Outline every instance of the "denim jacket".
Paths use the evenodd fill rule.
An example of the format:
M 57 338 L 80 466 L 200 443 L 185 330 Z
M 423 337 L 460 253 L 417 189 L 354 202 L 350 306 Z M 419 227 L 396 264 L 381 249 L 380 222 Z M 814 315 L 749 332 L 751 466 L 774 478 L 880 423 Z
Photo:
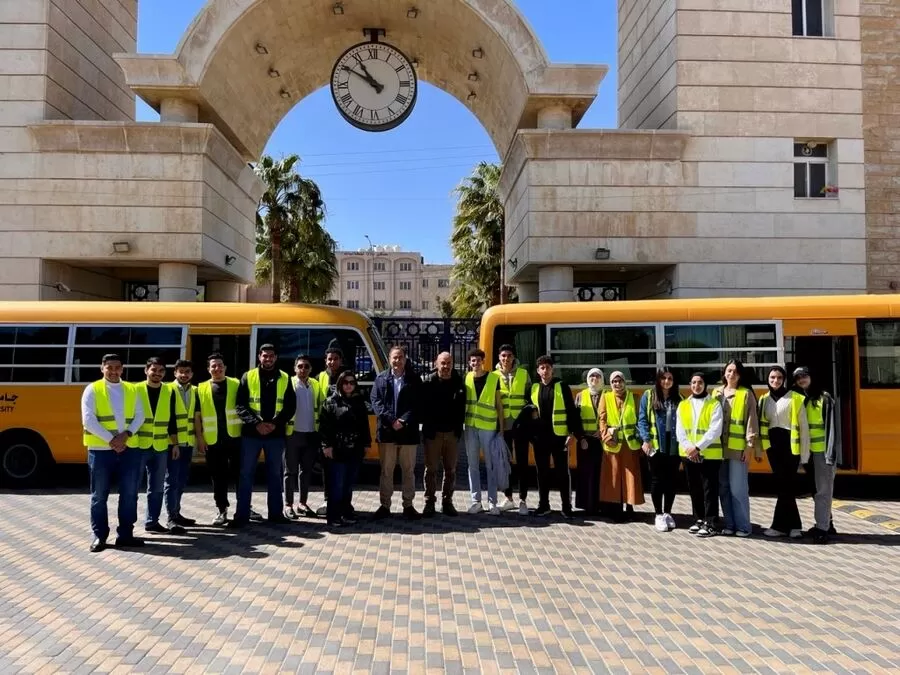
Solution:
M 660 447 L 659 451 L 664 454 L 676 456 L 679 454 L 678 445 L 674 425 L 675 416 L 673 418 L 673 427 L 670 433 L 670 443 L 667 449 L 665 446 L 666 424 L 666 416 L 664 411 L 657 411 L 655 418 Z M 642 442 L 651 443 L 649 408 L 649 398 L 652 390 L 644 391 L 640 401 L 637 426 L 639 435 Z M 677 405 L 683 397 L 679 394 L 676 398 L 670 398 L 677 411 Z

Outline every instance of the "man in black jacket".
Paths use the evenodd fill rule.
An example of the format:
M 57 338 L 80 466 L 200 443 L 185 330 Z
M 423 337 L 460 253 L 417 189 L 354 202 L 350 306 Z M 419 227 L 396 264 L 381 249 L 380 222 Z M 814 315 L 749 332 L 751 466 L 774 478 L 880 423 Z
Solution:
M 435 362 L 436 370 L 427 377 L 423 385 L 423 433 L 425 448 L 425 505 L 422 516 L 433 517 L 435 512 L 437 473 L 439 465 L 443 462 L 442 510 L 445 515 L 454 516 L 458 514 L 452 502 L 455 483 L 459 441 L 462 434 L 465 415 L 466 395 L 463 379 L 453 368 L 452 355 L 448 352 L 441 352 Z
M 377 520 L 389 517 L 394 485 L 393 479 L 395 467 L 399 460 L 402 473 L 402 496 L 403 514 L 407 519 L 415 520 L 421 517 L 412 504 L 415 496 L 414 470 L 417 449 L 420 441 L 421 379 L 411 368 L 407 368 L 407 358 L 403 347 L 395 346 L 389 351 L 390 368 L 378 375 L 371 392 L 371 403 L 377 419 L 377 438 L 381 463 L 380 492 L 381 505 L 373 517 Z
M 241 380 L 236 397 L 236 412 L 243 422 L 241 442 L 241 464 L 235 517 L 229 526 L 240 527 L 249 520 L 253 479 L 261 449 L 264 453 L 267 479 L 268 499 L 268 519 L 270 523 L 283 523 L 290 522 L 282 513 L 282 502 L 283 456 L 286 439 L 286 426 L 294 417 L 296 410 L 296 397 L 290 387 L 290 377 L 276 367 L 277 353 L 273 344 L 263 344 L 259 350 L 259 367 L 247 372 Z
M 537 358 L 537 369 L 540 381 L 532 386 L 530 400 L 537 409 L 539 417 L 536 423 L 533 445 L 538 477 L 539 503 L 535 516 L 545 516 L 551 513 L 549 502 L 550 462 L 552 458 L 560 491 L 563 517 L 567 519 L 572 518 L 571 493 L 571 480 L 569 470 L 568 439 L 570 435 L 580 439 L 583 435 L 583 427 L 579 411 L 576 407 L 570 388 L 553 375 L 554 365 L 552 357 L 548 355 Z

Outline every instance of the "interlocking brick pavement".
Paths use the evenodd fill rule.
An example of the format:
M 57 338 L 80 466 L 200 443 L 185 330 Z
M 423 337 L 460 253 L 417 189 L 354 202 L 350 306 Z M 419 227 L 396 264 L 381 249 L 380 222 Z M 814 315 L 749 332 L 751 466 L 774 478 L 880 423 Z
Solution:
M 144 550 L 89 552 L 88 495 L 77 490 L 0 494 L 0 672 L 357 673 L 753 673 L 879 673 L 900 670 L 900 581 L 899 534 L 835 510 L 838 543 L 825 547 L 782 540 L 719 538 L 698 541 L 683 528 L 667 534 L 656 533 L 649 521 L 615 525 L 606 522 L 481 515 L 408 523 L 397 518 L 330 534 L 319 520 L 282 526 L 254 525 L 238 532 L 196 527 L 186 536 L 156 535 Z M 209 523 L 214 515 L 211 495 L 198 487 L 185 496 L 183 512 Z M 768 525 L 774 500 L 753 498 L 753 522 Z M 367 489 L 355 498 L 360 511 L 374 511 L 378 493 Z M 811 500 L 800 501 L 804 523 L 811 523 Z M 675 511 L 685 511 L 689 500 L 680 494 Z M 457 492 L 456 507 L 465 509 L 466 494 Z M 264 505 L 264 493 L 256 492 L 253 503 Z

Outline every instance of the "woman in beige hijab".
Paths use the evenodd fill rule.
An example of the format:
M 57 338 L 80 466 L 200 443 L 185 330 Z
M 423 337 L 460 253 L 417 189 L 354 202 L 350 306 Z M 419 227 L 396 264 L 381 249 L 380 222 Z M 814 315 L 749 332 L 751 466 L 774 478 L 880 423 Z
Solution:
M 632 393 L 627 389 L 624 374 L 618 371 L 611 373 L 609 381 L 612 389 L 601 395 L 598 410 L 599 428 L 604 447 L 601 473 L 600 500 L 606 504 L 617 505 L 610 509 L 614 518 L 620 520 L 633 512 L 633 506 L 643 504 L 644 498 L 641 477 L 640 451 L 641 443 L 637 430 L 638 407 Z M 624 515 L 621 508 L 622 503 L 626 505 Z
M 575 507 L 583 510 L 589 515 L 597 515 L 600 510 L 600 501 L 599 488 L 603 451 L 599 433 L 598 416 L 599 403 L 603 390 L 604 379 L 602 371 L 596 367 L 588 371 L 586 378 L 587 387 L 579 392 L 575 399 L 575 405 L 580 413 L 585 435 L 578 444 L 577 457 Z

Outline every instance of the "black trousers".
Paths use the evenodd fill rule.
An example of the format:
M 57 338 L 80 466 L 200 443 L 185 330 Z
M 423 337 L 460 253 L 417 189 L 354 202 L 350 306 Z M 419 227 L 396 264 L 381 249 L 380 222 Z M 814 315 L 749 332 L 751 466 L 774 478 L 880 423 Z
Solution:
M 512 499 L 514 493 L 512 485 L 514 475 L 518 483 L 520 500 L 526 500 L 528 490 L 527 479 L 529 464 L 529 451 L 530 439 L 527 430 L 521 428 L 516 431 L 510 430 L 504 431 L 504 439 L 507 445 L 514 453 L 515 461 L 510 479 L 509 487 L 505 493 L 507 498 Z
M 692 506 L 692 512 L 695 520 L 701 520 L 713 524 L 718 517 L 719 507 L 719 476 L 722 460 L 715 460 L 705 459 L 698 463 L 689 461 L 685 458 L 683 462 L 687 477 Z
M 233 438 L 228 437 L 224 440 L 220 438 L 218 442 L 207 447 L 206 456 L 206 462 L 210 475 L 216 507 L 222 512 L 230 507 L 228 497 L 229 483 L 234 484 L 236 489 L 240 467 L 240 438 Z
M 313 468 L 319 452 L 318 434 L 314 432 L 307 433 L 301 432 L 295 432 L 287 439 L 284 456 L 284 497 L 286 505 L 292 505 L 295 491 L 299 488 L 300 504 L 307 504 Z
M 679 456 L 656 452 L 649 460 L 651 479 L 650 492 L 656 515 L 671 514 L 676 493 L 676 482 L 680 460 Z
M 792 454 L 790 446 L 790 433 L 787 429 L 771 428 L 769 432 L 770 448 L 766 453 L 775 478 L 777 499 L 771 528 L 786 534 L 793 530 L 802 528 L 801 520 L 796 500 L 796 476 L 800 462 L 800 456 Z
M 545 507 L 549 508 L 549 496 L 551 480 L 555 472 L 563 509 L 571 509 L 571 479 L 569 469 L 569 458 L 566 442 L 567 438 L 551 435 L 536 438 L 534 442 L 534 452 L 537 470 L 539 501 L 539 508 Z M 554 466 L 554 471 L 552 474 L 550 466 L 551 458 Z

